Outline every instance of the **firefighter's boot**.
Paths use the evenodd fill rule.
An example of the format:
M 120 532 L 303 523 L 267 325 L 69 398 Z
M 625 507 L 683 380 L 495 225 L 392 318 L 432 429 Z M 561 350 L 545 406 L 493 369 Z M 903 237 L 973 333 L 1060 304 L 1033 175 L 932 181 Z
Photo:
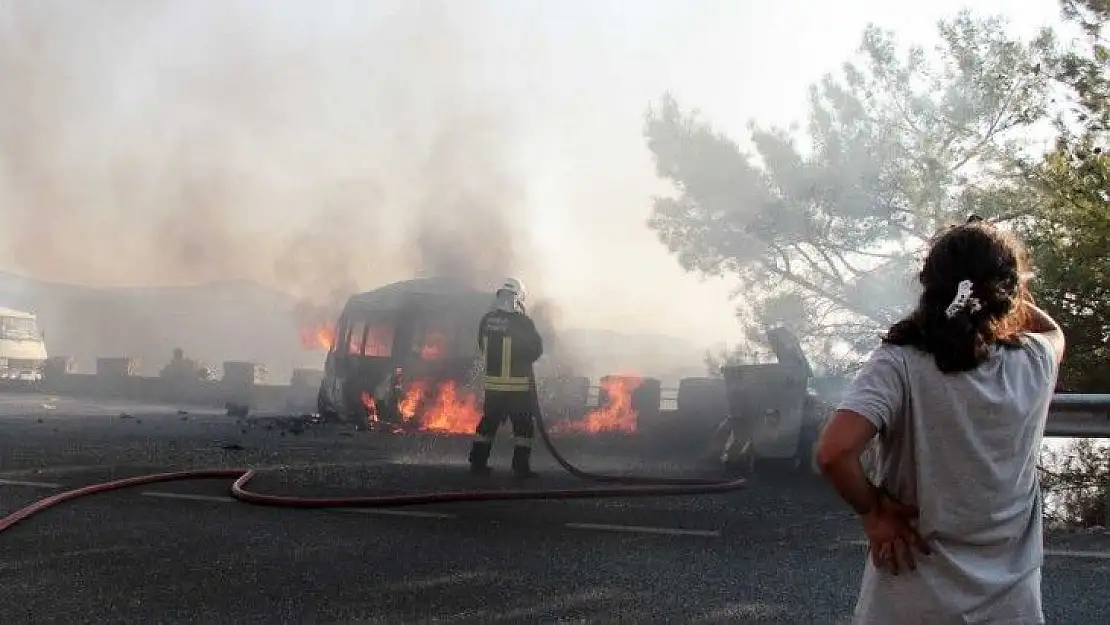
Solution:
M 474 441 L 469 455 L 470 473 L 477 475 L 489 475 L 492 471 L 488 465 L 488 461 L 491 450 L 492 443 L 485 441 Z
M 514 453 L 512 461 L 512 468 L 514 476 L 522 479 L 539 477 L 537 473 L 531 470 L 530 463 L 531 447 L 518 446 L 514 448 Z

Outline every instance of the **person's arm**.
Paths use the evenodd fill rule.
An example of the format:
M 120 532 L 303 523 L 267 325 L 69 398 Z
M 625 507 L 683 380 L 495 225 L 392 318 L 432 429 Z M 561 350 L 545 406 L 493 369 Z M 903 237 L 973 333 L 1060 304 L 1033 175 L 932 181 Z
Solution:
M 1028 313 L 1025 331 L 1042 336 L 1052 347 L 1054 356 L 1058 365 L 1062 361 L 1065 349 L 1065 337 L 1062 329 L 1054 319 L 1028 299 L 1025 303 Z
M 838 409 L 820 438 L 817 454 L 817 462 L 822 473 L 838 493 L 859 515 L 864 516 L 876 510 L 881 502 L 880 490 L 869 481 L 863 469 L 860 459 L 870 440 L 877 434 L 878 430 L 867 418 L 853 411 Z
M 888 430 L 901 414 L 904 392 L 900 370 L 901 362 L 896 352 L 884 346 L 874 352 L 849 389 L 829 423 L 820 436 L 817 452 L 817 462 L 821 471 L 845 501 L 859 514 L 866 515 L 874 511 L 881 502 L 881 491 L 869 482 L 861 463 L 861 457 L 871 439 L 880 431 Z
M 481 349 L 483 338 L 485 334 L 486 321 L 489 315 L 488 311 L 482 316 L 478 325 L 477 336 L 477 345 Z

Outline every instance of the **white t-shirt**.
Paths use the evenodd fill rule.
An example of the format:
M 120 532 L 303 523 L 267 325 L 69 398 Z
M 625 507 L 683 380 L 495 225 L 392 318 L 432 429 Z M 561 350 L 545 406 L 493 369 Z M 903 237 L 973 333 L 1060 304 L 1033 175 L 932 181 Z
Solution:
M 917 570 L 894 575 L 874 569 L 868 557 L 855 614 L 857 623 L 911 624 L 984 623 L 1043 624 L 1039 573 L 1043 558 L 1042 506 L 1037 469 L 1045 426 L 1058 371 L 1052 347 L 1041 335 L 1023 335 L 1020 349 L 995 345 L 989 358 L 973 371 L 946 375 L 937 368 L 932 355 L 912 347 L 883 344 L 873 354 L 840 403 L 840 408 L 862 414 L 879 429 L 877 459 L 873 479 L 902 501 L 920 508 L 919 530 L 932 547 L 932 555 L 917 557 Z

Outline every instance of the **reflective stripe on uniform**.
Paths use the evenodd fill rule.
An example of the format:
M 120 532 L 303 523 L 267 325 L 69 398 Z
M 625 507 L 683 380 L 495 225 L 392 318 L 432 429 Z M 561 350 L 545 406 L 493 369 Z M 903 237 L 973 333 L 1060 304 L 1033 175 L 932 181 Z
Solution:
M 529 448 L 533 447 L 533 439 L 530 437 L 514 437 L 514 446 L 518 447 Z
M 492 374 L 488 371 L 485 377 L 485 385 L 488 390 L 512 391 L 529 390 L 530 378 L 526 376 L 512 376 L 512 336 L 503 336 L 501 343 L 501 365 L 499 374 Z
M 480 435 L 476 435 L 473 439 L 474 442 L 483 443 L 493 443 L 493 437 Z
M 492 376 L 488 375 L 484 377 L 487 383 L 521 385 L 528 386 L 531 382 L 531 378 L 527 376 L 515 376 L 517 377 L 509 376 L 505 377 L 501 376 Z
M 500 372 L 487 372 L 484 379 L 484 390 L 518 392 L 528 392 L 531 387 L 531 378 L 527 376 L 512 376 L 512 336 L 501 336 Z M 487 336 L 482 336 L 482 352 L 484 360 L 488 360 L 489 341 Z
M 486 377 L 484 388 L 488 391 L 503 391 L 526 392 L 530 390 L 530 383 L 528 379 L 524 377 L 523 381 L 517 381 L 507 382 L 492 378 Z

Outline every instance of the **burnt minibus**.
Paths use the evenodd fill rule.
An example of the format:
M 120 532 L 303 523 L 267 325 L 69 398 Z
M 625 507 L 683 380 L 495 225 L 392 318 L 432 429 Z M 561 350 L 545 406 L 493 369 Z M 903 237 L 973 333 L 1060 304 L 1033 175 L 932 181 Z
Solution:
M 318 396 L 318 410 L 322 418 L 361 424 L 377 422 L 400 424 L 406 420 L 399 412 L 410 381 L 419 380 L 432 388 L 448 380 L 477 393 L 481 387 L 477 333 L 481 317 L 489 310 L 492 295 L 472 288 L 459 281 L 445 278 L 421 278 L 394 283 L 372 291 L 351 296 L 342 311 L 336 324 L 334 339 L 325 361 L 324 374 Z

